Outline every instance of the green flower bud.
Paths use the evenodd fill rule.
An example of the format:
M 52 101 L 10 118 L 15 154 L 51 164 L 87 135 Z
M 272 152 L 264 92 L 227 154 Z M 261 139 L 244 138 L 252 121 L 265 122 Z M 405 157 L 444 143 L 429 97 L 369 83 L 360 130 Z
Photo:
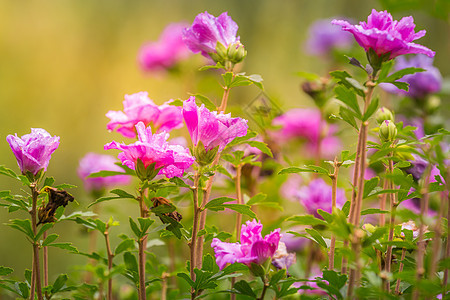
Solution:
M 225 65 L 225 62 L 228 60 L 227 57 L 228 50 L 227 49 L 224 45 L 219 42 L 217 42 L 215 50 L 217 51 L 209 53 L 209 55 L 213 60 L 213 61 L 217 63 L 222 63 L 220 64 Z
M 395 121 L 393 114 L 390 110 L 385 107 L 380 107 L 382 108 L 379 108 L 375 116 L 377 123 L 381 125 L 385 120 L 394 121 Z
M 397 129 L 394 122 L 387 120 L 385 120 L 380 126 L 379 130 L 379 134 L 380 140 L 384 142 L 389 141 L 394 141 L 396 137 L 397 133 Z
M 237 63 L 241 62 L 245 57 L 247 53 L 247 52 L 245 49 L 243 44 L 239 42 L 230 45 L 228 49 L 228 58 L 231 62 L 236 64 Z
M 214 160 L 217 154 L 219 147 L 219 146 L 216 147 L 208 151 L 206 151 L 205 147 L 201 141 L 200 140 L 195 148 L 194 146 L 193 153 L 194 157 L 195 155 L 196 161 L 200 166 L 206 166 L 212 163 Z
M 400 145 L 395 148 L 395 151 L 394 155 L 399 158 L 403 160 L 414 160 L 414 158 L 411 153 L 412 153 L 413 149 L 411 146 L 407 145 Z

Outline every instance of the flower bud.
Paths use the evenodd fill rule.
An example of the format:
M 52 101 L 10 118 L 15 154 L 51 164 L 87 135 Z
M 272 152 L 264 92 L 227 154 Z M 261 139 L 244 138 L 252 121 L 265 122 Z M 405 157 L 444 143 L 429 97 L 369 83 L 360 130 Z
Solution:
M 228 60 L 227 57 L 228 50 L 227 49 L 222 43 L 218 42 L 217 42 L 215 50 L 215 52 L 212 52 L 208 53 L 211 58 L 212 58 L 214 62 L 223 64 L 224 65 L 227 60 Z
M 375 116 L 377 123 L 381 125 L 385 120 L 394 121 L 395 121 L 393 114 L 390 110 L 385 107 L 380 107 L 382 108 L 379 108 Z
M 193 150 L 193 154 L 196 159 L 197 163 L 201 166 L 206 166 L 212 163 L 214 160 L 218 152 L 219 146 L 216 147 L 208 151 L 205 148 L 205 147 L 201 141 L 199 141 L 197 145 L 198 146 L 195 146 Z
M 380 125 L 379 134 L 380 140 L 384 142 L 389 141 L 394 141 L 396 137 L 397 133 L 397 129 L 394 122 L 387 120 L 386 120 Z
M 228 58 L 231 62 L 236 64 L 237 63 L 241 62 L 245 57 L 247 53 L 247 52 L 245 49 L 243 44 L 239 42 L 232 44 L 228 47 Z
M 397 145 L 395 152 L 395 156 L 403 160 L 414 160 L 414 158 L 411 153 L 413 150 L 413 148 L 411 146 L 407 145 L 399 145 L 398 147 Z
M 425 105 L 425 109 L 428 114 L 432 114 L 438 110 L 441 105 L 441 99 L 437 96 L 434 95 L 427 98 Z

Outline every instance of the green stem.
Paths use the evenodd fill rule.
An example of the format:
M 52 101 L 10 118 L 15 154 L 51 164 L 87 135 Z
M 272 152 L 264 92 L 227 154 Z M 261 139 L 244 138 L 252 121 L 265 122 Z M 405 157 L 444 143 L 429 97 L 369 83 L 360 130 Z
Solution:
M 393 239 L 394 233 L 395 219 L 396 209 L 398 205 L 396 198 L 396 193 L 390 193 L 390 217 L 388 241 L 391 242 Z M 389 273 L 391 272 L 392 258 L 392 245 L 388 245 L 386 254 L 385 269 L 386 272 Z M 393 160 L 389 158 L 389 164 L 388 171 L 389 169 L 389 174 L 393 174 L 394 167 L 393 164 Z M 390 290 L 390 281 L 386 280 L 385 286 L 385 290 L 389 292 Z M 395 189 L 394 185 L 392 181 L 390 181 L 389 184 L 390 189 Z M 392 158 L 392 154 L 390 154 L 390 158 Z
M 146 298 L 145 273 L 145 267 L 146 257 L 145 253 L 147 241 L 147 235 L 145 235 L 138 240 L 139 274 L 139 300 L 145 300 Z M 139 203 L 140 213 L 140 217 L 145 218 L 149 216 L 147 214 L 148 210 L 145 203 L 145 195 L 146 189 L 140 188 L 140 195 L 138 199 Z
M 41 283 L 40 265 L 39 254 L 39 246 L 38 242 L 33 242 L 33 264 L 34 266 L 32 270 L 35 272 L 31 275 L 35 280 L 35 286 L 38 300 L 43 300 L 42 288 Z M 32 227 L 34 235 L 38 234 L 37 233 L 37 202 L 39 194 L 37 187 L 37 182 L 35 182 L 30 185 L 32 196 L 32 208 L 30 212 L 31 216 Z
M 336 207 L 337 189 L 337 180 L 339 169 L 339 164 L 337 158 L 338 157 L 335 157 L 334 162 L 334 171 L 332 175 L 331 173 L 332 185 L 332 213 Z M 336 236 L 332 233 L 330 245 L 329 260 L 328 268 L 329 270 L 333 270 L 334 268 L 335 250 Z
M 198 198 L 199 193 L 199 185 L 201 173 L 202 172 L 198 171 L 197 172 L 194 177 L 194 186 L 192 187 L 193 193 L 193 223 L 191 240 L 190 247 L 190 275 L 192 280 L 195 281 L 195 274 L 194 270 L 197 266 L 197 260 L 196 262 L 197 255 L 196 251 L 199 249 L 196 246 L 197 240 L 197 236 L 199 229 L 199 220 L 200 210 Z M 191 292 L 192 299 L 195 299 L 195 294 L 193 289 Z
M 107 300 L 112 300 L 112 283 L 111 270 L 112 270 L 114 254 L 112 253 L 110 244 L 108 228 L 110 226 L 107 226 L 105 231 L 104 234 L 106 246 L 108 262 L 108 271 L 109 277 L 108 281 Z
M 404 265 L 403 261 L 405 258 L 406 254 L 406 250 L 404 247 L 402 250 L 401 260 L 401 264 L 400 262 L 398 273 L 401 273 L 403 271 Z M 395 294 L 399 295 L 400 293 L 400 282 L 401 282 L 400 278 L 398 278 L 396 283 Z

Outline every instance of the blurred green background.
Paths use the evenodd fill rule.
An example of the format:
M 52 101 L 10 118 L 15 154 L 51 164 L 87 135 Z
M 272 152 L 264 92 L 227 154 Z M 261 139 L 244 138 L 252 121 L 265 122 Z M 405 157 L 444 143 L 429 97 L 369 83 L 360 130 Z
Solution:
M 89 201 L 76 174 L 78 160 L 88 151 L 103 153 L 103 145 L 112 140 L 130 142 L 118 134 L 106 132 L 107 110 L 122 110 L 123 95 L 147 90 L 157 104 L 172 98 L 187 99 L 189 91 L 221 95 L 214 81 L 196 71 L 203 61 L 198 54 L 182 66 L 185 70 L 178 76 L 160 74 L 155 76 L 144 74 L 137 64 L 137 52 L 144 42 L 158 39 L 159 34 L 168 23 L 183 21 L 191 23 L 196 15 L 206 10 L 215 16 L 226 10 L 239 26 L 238 34 L 249 53 L 242 70 L 263 75 L 266 93 L 287 107 L 312 105 L 309 99 L 299 91 L 300 78 L 294 74 L 299 71 L 323 73 L 327 72 L 327 62 L 305 54 L 303 45 L 306 40 L 308 27 L 315 19 L 342 16 L 363 21 L 373 8 L 380 10 L 385 7 L 378 1 L 287 0 L 283 1 L 232 0 L 227 1 L 135 0 L 96 0 L 32 1 L 0 0 L 0 150 L 1 164 L 18 171 L 17 164 L 6 140 L 6 135 L 16 133 L 20 136 L 29 133 L 31 127 L 45 128 L 50 134 L 61 136 L 60 146 L 53 155 L 47 174 L 55 177 L 57 183 L 71 183 L 81 187 L 71 191 L 81 205 L 69 204 L 68 211 L 84 210 Z M 449 75 L 450 31 L 447 13 L 442 16 L 448 20 L 436 18 L 429 11 L 413 9 L 423 1 L 403 1 L 407 6 L 401 6 L 393 13 L 395 20 L 407 15 L 414 15 L 417 30 L 426 29 L 428 34 L 418 42 L 436 51 L 435 65 L 439 67 L 444 77 Z M 23 269 L 31 266 L 31 247 L 22 235 L 6 226 L 0 225 L 0 264 L 17 269 L 15 275 L 21 277 Z M 71 264 L 85 264 L 86 258 L 66 254 L 61 250 L 51 250 L 50 273 L 69 272 Z M 56 228 L 61 241 L 73 241 L 79 249 L 87 250 L 87 239 L 76 225 L 70 224 Z M 128 214 L 137 215 L 137 207 L 128 203 L 104 204 L 105 215 L 114 215 L 118 220 L 126 220 Z M 247 103 L 259 95 L 258 88 L 240 88 L 231 94 L 231 105 Z M 18 192 L 21 187 L 5 177 L 0 177 L 0 190 L 11 189 Z M 9 215 L 1 209 L 0 224 L 21 215 Z M 112 235 L 128 229 L 127 223 L 123 223 Z M 448 112 L 448 99 L 444 99 L 443 108 Z

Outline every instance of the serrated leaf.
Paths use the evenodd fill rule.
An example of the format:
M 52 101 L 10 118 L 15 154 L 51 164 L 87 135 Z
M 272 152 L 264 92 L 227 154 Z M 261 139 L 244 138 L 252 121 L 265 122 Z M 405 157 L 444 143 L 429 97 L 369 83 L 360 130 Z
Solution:
M 394 82 L 389 82 L 392 84 L 397 87 L 397 88 L 402 90 L 407 91 L 409 90 L 409 84 L 404 82 L 396 81 Z
M 278 175 L 295 173 L 307 172 L 311 172 L 328 175 L 328 170 L 327 170 L 324 168 L 316 166 L 308 165 L 310 166 L 298 167 L 291 167 L 285 168 L 279 171 L 278 174 Z
M 9 177 L 16 179 L 18 179 L 18 175 L 12 170 L 2 165 L 0 165 L 0 174 L 2 174 Z
M 258 193 L 250 199 L 248 200 L 246 204 L 249 205 L 253 205 L 259 203 L 260 203 L 266 200 L 267 196 L 266 194 L 262 193 Z
M 6 276 L 10 274 L 14 271 L 13 269 L 8 267 L 0 266 L 0 276 Z
M 67 281 L 68 280 L 68 276 L 66 274 L 62 274 L 60 275 L 59 275 L 53 284 L 51 291 L 52 294 L 56 293 L 61 290 Z
M 340 106 L 339 111 L 339 115 L 342 119 L 344 121 L 354 128 L 358 130 L 358 127 L 356 123 L 354 114 L 348 109 L 342 106 Z
M 391 83 L 395 82 L 405 76 L 405 75 L 414 74 L 414 73 L 426 71 L 426 70 L 421 68 L 409 67 L 410 68 L 405 68 L 393 73 L 379 82 L 386 82 Z
M 218 62 L 216 65 L 211 65 L 201 66 L 203 67 L 199 68 L 199 71 L 209 70 L 210 69 L 222 69 L 225 67 L 222 64 Z
M 325 248 L 327 248 L 327 244 L 326 243 L 322 237 L 319 232 L 318 232 L 314 229 L 306 228 L 305 231 L 320 245 Z
M 18 219 L 13 219 L 15 220 L 11 220 L 11 223 L 7 223 L 7 225 L 24 233 L 32 240 L 34 240 L 34 234 L 32 229 L 31 222 L 29 219 L 22 220 Z
M 242 280 L 237 282 L 236 282 L 233 287 L 233 289 L 237 291 L 240 294 L 246 295 L 254 298 L 258 298 L 257 297 L 255 293 L 247 282 L 248 281 Z
M 78 253 L 78 249 L 76 247 L 72 246 L 72 243 L 52 243 L 47 246 L 49 246 L 54 247 L 66 250 L 73 252 Z
M 370 193 L 377 187 L 379 182 L 379 178 L 378 177 L 374 177 L 370 179 L 365 181 L 364 187 L 363 198 L 367 198 Z
M 266 143 L 258 141 L 248 141 L 247 144 L 252 147 L 254 147 L 258 149 L 265 154 L 273 158 L 273 154 L 271 150 L 267 145 Z

